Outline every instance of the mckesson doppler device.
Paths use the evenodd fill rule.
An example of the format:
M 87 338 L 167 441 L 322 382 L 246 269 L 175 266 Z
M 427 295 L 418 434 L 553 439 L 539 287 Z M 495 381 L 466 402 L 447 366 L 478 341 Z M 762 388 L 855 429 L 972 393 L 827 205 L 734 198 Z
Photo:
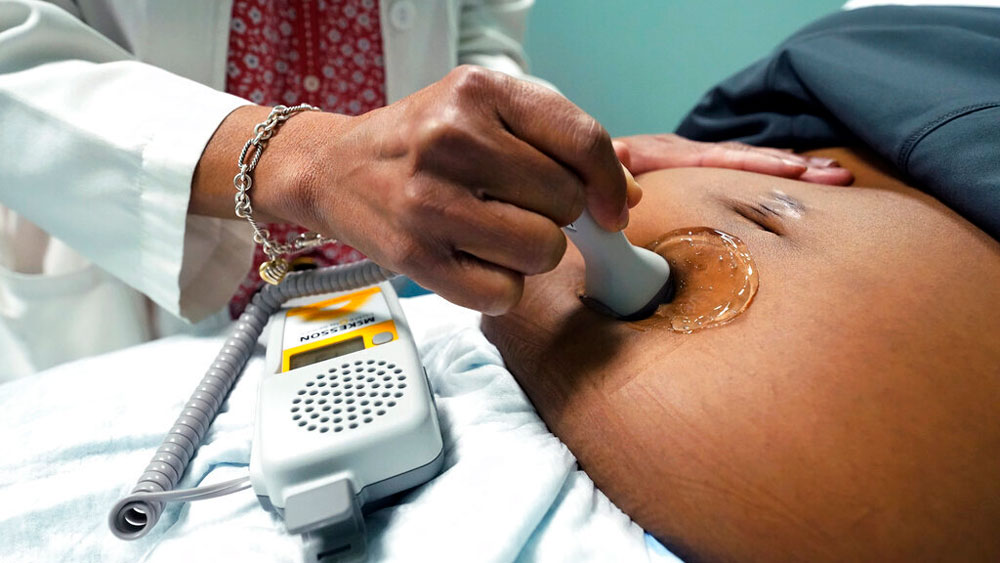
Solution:
M 208 499 L 253 487 L 262 505 L 282 516 L 289 532 L 303 534 L 308 560 L 354 558 L 364 550 L 363 509 L 397 492 L 419 485 L 437 474 L 443 461 L 443 444 L 433 398 L 408 325 L 393 288 L 386 281 L 396 275 L 368 260 L 347 265 L 289 274 L 280 285 L 262 287 L 234 325 L 227 340 L 132 491 L 111 509 L 108 523 L 116 537 L 132 540 L 143 536 L 158 522 L 165 502 Z M 648 316 L 672 295 L 669 264 L 661 256 L 630 244 L 623 234 L 603 231 L 586 211 L 565 230 L 586 259 L 586 294 L 618 319 L 631 320 Z M 249 358 L 268 320 L 271 324 L 265 373 L 260 383 L 249 476 L 189 490 L 173 490 Z
M 363 509 L 390 495 L 423 483 L 438 473 L 443 461 L 443 445 L 434 402 L 410 330 L 389 279 L 395 274 L 365 260 L 354 264 L 291 274 L 279 286 L 265 286 L 251 301 L 130 495 L 116 503 L 108 518 L 112 533 L 125 540 L 145 536 L 161 516 L 164 502 L 211 498 L 253 487 L 264 507 L 281 515 L 290 533 L 302 533 L 308 560 L 354 558 L 364 551 Z M 260 384 L 249 477 L 188 490 L 173 490 L 243 368 L 269 318 L 272 322 L 264 376 Z
M 384 282 L 376 286 L 307 300 L 296 300 L 272 316 L 264 379 L 260 385 L 250 469 L 251 483 L 263 506 L 282 515 L 289 533 L 303 533 L 310 561 L 351 551 L 360 554 L 365 541 L 362 507 L 425 482 L 437 474 L 443 461 L 443 445 L 432 395 L 405 317 L 390 283 Z

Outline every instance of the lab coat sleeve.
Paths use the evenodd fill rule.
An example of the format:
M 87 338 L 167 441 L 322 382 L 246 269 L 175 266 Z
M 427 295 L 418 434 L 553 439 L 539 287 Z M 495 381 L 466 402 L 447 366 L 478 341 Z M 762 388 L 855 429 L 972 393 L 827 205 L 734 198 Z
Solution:
M 146 295 L 170 312 L 195 321 L 222 308 L 250 266 L 252 247 L 248 227 L 240 222 L 187 215 L 192 175 L 203 149 L 220 122 L 234 109 L 248 102 L 132 59 L 131 55 L 62 9 L 45 3 L 29 0 L 0 0 L 0 202 L 74 248 L 77 252 Z
M 528 73 L 528 64 L 523 45 L 527 18 L 535 0 L 471 0 L 463 3 L 461 8 L 458 53 L 458 64 L 472 64 L 503 72 L 516 77 L 534 82 L 555 90 L 553 85 Z

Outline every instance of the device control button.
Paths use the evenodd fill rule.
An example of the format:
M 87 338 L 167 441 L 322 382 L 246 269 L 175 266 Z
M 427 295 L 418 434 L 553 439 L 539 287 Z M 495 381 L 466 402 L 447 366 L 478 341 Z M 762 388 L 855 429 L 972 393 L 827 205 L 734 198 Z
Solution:
M 374 345 L 380 345 L 389 342 L 393 340 L 393 334 L 390 332 L 382 332 L 373 336 L 372 341 Z

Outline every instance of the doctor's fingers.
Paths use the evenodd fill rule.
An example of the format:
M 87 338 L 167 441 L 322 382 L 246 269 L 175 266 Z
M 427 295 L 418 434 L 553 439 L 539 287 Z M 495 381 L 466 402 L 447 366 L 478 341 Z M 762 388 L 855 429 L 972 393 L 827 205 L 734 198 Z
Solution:
M 422 255 L 420 264 L 406 270 L 401 270 L 421 286 L 433 291 L 450 302 L 491 315 L 500 315 L 512 309 L 520 300 L 523 292 L 524 280 L 523 274 L 463 252 L 452 249 L 445 253 L 431 253 Z
M 499 122 L 498 126 L 563 165 L 579 179 L 584 187 L 588 207 L 597 222 L 608 230 L 620 229 L 627 220 L 626 191 L 625 179 L 607 131 L 592 117 L 561 95 L 542 86 L 496 72 L 470 67 L 459 67 L 448 76 L 459 87 L 466 89 L 474 99 L 487 100 Z
M 468 254 L 458 253 L 435 273 L 445 278 L 440 290 L 435 291 L 444 298 L 456 304 L 493 316 L 504 314 L 513 308 L 521 299 L 524 286 L 524 276 L 511 270 L 481 260 Z
M 460 184 L 422 175 L 412 182 L 405 192 L 418 196 L 404 198 L 404 212 L 396 213 L 388 231 L 380 235 L 374 248 L 362 248 L 379 264 L 409 276 L 419 284 L 438 293 L 454 303 L 490 314 L 501 314 L 514 306 L 520 298 L 524 274 L 548 271 L 556 266 L 566 247 L 565 237 L 555 223 L 541 215 L 501 201 L 478 199 Z
M 492 315 L 503 314 L 515 306 L 521 298 L 525 276 L 550 271 L 557 266 L 567 246 L 566 238 L 558 227 L 545 217 L 500 201 L 481 201 L 473 199 L 470 205 L 456 205 L 448 220 L 441 222 L 433 237 L 445 240 L 444 251 L 422 268 L 421 276 L 427 276 L 426 286 L 454 303 Z
M 444 224 L 442 232 L 454 250 L 473 256 L 483 261 L 526 275 L 532 275 L 546 272 L 556 268 L 564 253 L 567 245 L 565 236 L 559 227 L 546 217 L 500 201 L 473 201 L 466 205 L 456 205 L 456 209 Z
M 473 136 L 457 130 L 434 142 L 435 149 L 422 153 L 418 168 L 432 176 L 464 188 L 466 192 L 483 201 L 498 200 L 540 214 L 560 226 L 572 223 L 582 212 L 586 203 L 583 183 L 574 174 L 552 159 L 505 131 L 489 136 Z

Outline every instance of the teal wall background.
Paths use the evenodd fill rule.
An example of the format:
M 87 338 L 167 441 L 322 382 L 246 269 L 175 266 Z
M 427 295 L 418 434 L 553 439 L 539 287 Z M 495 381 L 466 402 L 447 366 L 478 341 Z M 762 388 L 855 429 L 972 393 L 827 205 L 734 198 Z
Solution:
M 710 86 L 769 52 L 779 42 L 805 24 L 840 8 L 844 0 L 537 0 L 528 24 L 526 47 L 533 74 L 554 83 L 569 98 L 603 123 L 613 136 L 672 131 L 683 116 Z

